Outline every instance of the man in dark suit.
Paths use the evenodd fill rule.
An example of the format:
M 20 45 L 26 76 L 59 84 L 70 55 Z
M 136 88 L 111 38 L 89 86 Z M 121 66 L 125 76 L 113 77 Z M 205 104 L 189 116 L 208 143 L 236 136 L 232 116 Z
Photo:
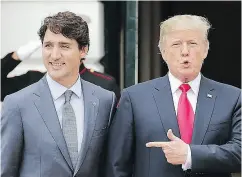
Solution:
M 60 12 L 52 16 L 46 17 L 39 31 L 39 35 L 42 42 L 42 54 L 44 64 L 48 73 L 37 82 L 19 91 L 5 97 L 3 104 L 1 119 L 1 177 L 34 177 L 38 176 L 47 177 L 100 177 L 102 170 L 104 147 L 108 130 L 116 104 L 114 93 L 81 79 L 79 72 L 80 58 L 85 58 L 89 44 L 89 30 L 86 22 L 79 16 L 71 12 Z
M 169 71 L 166 76 L 132 86 L 123 90 L 121 94 L 121 98 L 114 118 L 111 125 L 108 141 L 108 152 L 106 172 L 106 177 L 129 177 L 133 176 L 142 177 L 211 177 L 230 177 L 232 172 L 240 172 L 241 168 L 241 90 L 226 84 L 219 83 L 205 77 L 200 73 L 203 62 L 207 55 L 209 47 L 209 42 L 207 38 L 210 23 L 203 17 L 191 15 L 177 15 L 163 22 L 160 27 L 160 38 L 159 47 L 163 58 L 168 65 Z
M 7 75 L 24 60 L 28 59 L 32 53 L 36 51 L 36 49 L 40 47 L 41 43 L 40 41 L 32 41 L 27 44 L 22 46 L 16 51 L 8 53 L 2 60 L 1 58 L 1 100 L 2 102 L 5 97 L 5 96 L 18 91 L 38 81 L 43 77 L 45 73 L 39 71 L 35 71 L 31 70 L 26 73 L 19 76 L 8 78 Z M 81 63 L 79 69 L 81 78 L 96 85 L 100 86 L 103 88 L 114 92 L 117 98 L 121 97 L 120 96 L 120 89 L 116 82 L 115 78 L 105 73 L 101 73 L 85 67 L 83 63 Z

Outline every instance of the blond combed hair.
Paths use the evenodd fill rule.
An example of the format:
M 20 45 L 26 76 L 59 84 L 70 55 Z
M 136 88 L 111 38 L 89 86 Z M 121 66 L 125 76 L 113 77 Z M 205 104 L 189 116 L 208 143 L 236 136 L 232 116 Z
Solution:
M 176 15 L 160 23 L 160 34 L 159 47 L 161 51 L 164 40 L 164 37 L 170 32 L 177 30 L 199 30 L 204 34 L 204 38 L 208 45 L 208 50 L 209 48 L 208 33 L 211 26 L 210 22 L 204 17 L 195 15 Z

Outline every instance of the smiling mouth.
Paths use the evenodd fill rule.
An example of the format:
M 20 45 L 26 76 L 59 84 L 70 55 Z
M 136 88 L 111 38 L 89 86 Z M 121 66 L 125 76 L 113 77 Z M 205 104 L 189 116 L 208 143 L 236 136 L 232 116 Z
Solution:
M 51 65 L 56 66 L 60 66 L 66 64 L 64 63 L 57 63 L 49 62 Z
M 50 65 L 55 69 L 59 69 L 63 66 L 66 64 L 64 63 L 57 62 L 59 63 L 55 62 L 56 63 L 52 62 L 49 62 Z

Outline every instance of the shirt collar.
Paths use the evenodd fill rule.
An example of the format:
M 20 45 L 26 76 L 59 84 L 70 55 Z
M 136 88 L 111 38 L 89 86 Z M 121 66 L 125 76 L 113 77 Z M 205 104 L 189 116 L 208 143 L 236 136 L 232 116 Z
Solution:
M 59 97 L 63 95 L 66 90 L 70 90 L 74 92 L 76 96 L 77 95 L 80 98 L 82 95 L 82 88 L 80 78 L 80 76 L 78 76 L 78 78 L 74 85 L 70 88 L 69 89 L 60 84 L 51 78 L 47 72 L 46 80 L 47 78 L 47 82 L 49 86 L 52 96 L 54 100 L 54 101 L 58 99 Z
M 179 88 L 179 87 L 182 83 L 181 81 L 174 76 L 173 76 L 169 71 L 168 76 L 170 83 L 172 94 L 174 94 Z M 198 95 L 199 89 L 201 78 L 201 73 L 199 72 L 198 76 L 193 80 L 187 83 L 190 85 L 190 86 L 192 90 L 196 95 L 197 97 Z

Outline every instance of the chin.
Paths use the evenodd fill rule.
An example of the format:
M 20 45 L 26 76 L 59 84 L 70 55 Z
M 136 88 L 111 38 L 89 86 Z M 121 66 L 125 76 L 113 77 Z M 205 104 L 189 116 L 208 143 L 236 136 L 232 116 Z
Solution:
M 194 74 L 186 74 L 188 75 L 184 75 L 184 77 L 187 83 L 188 82 L 189 82 L 193 80 L 197 77 L 197 73 L 196 75 Z
M 56 80 L 60 80 L 60 79 L 64 78 L 65 74 L 64 74 L 62 70 L 62 72 L 54 71 L 50 71 L 49 74 L 52 78 Z

